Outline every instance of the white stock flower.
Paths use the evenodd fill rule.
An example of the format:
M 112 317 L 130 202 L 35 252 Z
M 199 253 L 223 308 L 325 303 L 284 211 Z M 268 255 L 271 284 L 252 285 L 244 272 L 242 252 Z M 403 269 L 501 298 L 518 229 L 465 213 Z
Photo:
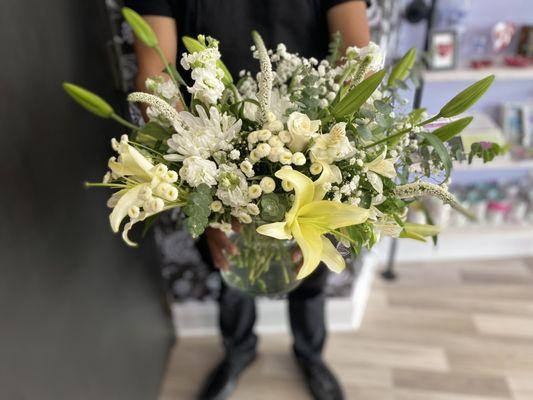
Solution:
M 232 116 L 225 113 L 221 115 L 217 108 L 211 106 L 208 116 L 204 108 L 198 105 L 196 109 L 199 117 L 184 111 L 179 113 L 179 119 L 174 124 L 174 128 L 177 133 L 172 136 L 167 142 L 169 149 L 165 159 L 172 161 L 179 161 L 190 156 L 198 156 L 206 159 L 218 150 L 229 150 L 231 142 L 236 138 L 241 129 L 242 121 L 236 119 Z
M 240 206 L 244 206 L 248 203 L 249 197 L 248 190 L 248 186 L 245 175 L 238 169 L 235 167 L 224 164 L 220 166 L 218 180 L 218 187 L 215 195 L 226 205 L 235 208 Z
M 217 166 L 213 161 L 204 159 L 197 156 L 190 156 L 185 159 L 179 173 L 180 177 L 192 187 L 196 187 L 201 184 L 205 184 L 211 187 L 212 186 L 216 185 L 218 172 Z
M 346 136 L 345 128 L 346 124 L 345 122 L 339 122 L 333 126 L 328 134 L 323 134 L 316 137 L 314 142 L 310 149 L 312 162 L 323 162 L 331 165 L 333 162 L 342 160 L 353 155 L 355 149 Z
M 298 112 L 294 112 L 290 114 L 287 123 L 288 129 L 291 136 L 291 140 L 288 146 L 292 152 L 302 151 L 310 140 L 317 135 L 320 124 L 320 120 L 312 120 L 305 114 Z

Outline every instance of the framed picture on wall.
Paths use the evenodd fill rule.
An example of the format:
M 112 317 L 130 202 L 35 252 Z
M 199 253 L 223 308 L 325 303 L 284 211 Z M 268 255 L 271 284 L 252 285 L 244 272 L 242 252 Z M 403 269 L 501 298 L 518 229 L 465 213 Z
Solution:
M 456 67 L 457 61 L 457 36 L 455 31 L 451 30 L 439 30 L 430 32 L 430 48 L 428 64 L 429 69 L 437 70 L 452 69 Z

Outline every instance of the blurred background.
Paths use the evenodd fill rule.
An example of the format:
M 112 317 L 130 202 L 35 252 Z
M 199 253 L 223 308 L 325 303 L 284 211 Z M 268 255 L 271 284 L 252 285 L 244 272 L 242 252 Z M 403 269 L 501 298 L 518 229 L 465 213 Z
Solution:
M 120 0 L 23 2 L 4 0 L 0 4 L 0 119 L 1 123 L 0 199 L 0 399 L 23 399 L 191 399 L 205 373 L 220 356 L 216 325 L 219 279 L 202 262 L 186 233 L 175 229 L 175 215 L 166 215 L 136 250 L 128 249 L 108 228 L 105 191 L 83 189 L 82 181 L 100 179 L 110 152 L 109 139 L 122 133 L 111 121 L 94 118 L 71 101 L 61 90 L 61 81 L 73 81 L 105 97 L 124 115 L 138 118 L 137 111 L 124 104 L 125 93 L 131 90 L 136 69 L 132 46 L 133 36 L 120 16 Z M 412 209 L 410 219 L 425 221 L 427 211 L 445 229 L 437 244 L 385 241 L 342 274 L 329 277 L 328 323 L 331 331 L 326 357 L 344 385 L 348 399 L 429 400 L 533 399 L 533 114 L 533 9 L 529 0 L 373 0 L 367 9 L 374 40 L 385 49 L 390 63 L 414 45 L 425 54 L 418 76 L 419 86 L 404 89 L 412 104 L 423 104 L 431 114 L 461 89 L 489 74 L 496 74 L 496 83 L 472 111 L 477 119 L 460 138 L 466 148 L 481 137 L 510 146 L 510 152 L 490 163 L 457 164 L 452 179 L 453 192 L 479 217 L 476 223 L 468 222 L 439 203 L 427 203 L 425 209 Z M 308 398 L 288 347 L 285 301 L 260 299 L 258 331 L 262 332 L 261 358 L 243 377 L 234 399 Z

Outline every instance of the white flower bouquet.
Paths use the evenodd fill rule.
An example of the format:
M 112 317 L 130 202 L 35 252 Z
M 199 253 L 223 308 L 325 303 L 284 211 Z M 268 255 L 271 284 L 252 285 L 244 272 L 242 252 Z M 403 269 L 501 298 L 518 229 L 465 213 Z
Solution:
M 188 84 L 162 55 L 155 35 L 142 18 L 130 9 L 123 9 L 124 14 L 138 38 L 162 56 L 168 80 L 160 76 L 148 79 L 146 86 L 150 93 L 131 93 L 127 100 L 146 104 L 149 121 L 142 127 L 135 126 L 117 115 L 108 103 L 91 92 L 69 83 L 63 86 L 75 100 L 98 116 L 115 119 L 129 130 L 118 140 L 112 138 L 112 147 L 118 154 L 108 160 L 109 171 L 101 183 L 87 184 L 115 190 L 108 202 L 112 231 L 121 231 L 125 243 L 135 246 L 128 234 L 133 225 L 142 221 L 149 223 L 161 212 L 178 207 L 184 214 L 184 225 L 193 237 L 199 237 L 207 227 L 219 228 L 237 243 L 238 253 L 229 256 L 232 268 L 223 274 L 229 284 L 254 293 L 272 293 L 291 289 L 322 262 L 337 273 L 345 268 L 345 255 L 338 251 L 341 246 L 356 255 L 363 247 L 371 248 L 383 235 L 421 240 L 438 235 L 438 226 L 406 223 L 408 204 L 421 196 L 435 196 L 460 211 L 468 214 L 446 189 L 453 158 L 462 157 L 460 150 L 448 143 L 472 121 L 470 117 L 459 118 L 431 132 L 426 126 L 439 119 L 454 117 L 462 113 L 481 97 L 493 81 L 492 75 L 472 85 L 447 103 L 437 115 L 429 117 L 423 108 L 404 112 L 407 102 L 399 96 L 410 77 L 416 54 L 412 49 L 389 71 L 383 69 L 383 55 L 374 43 L 364 48 L 349 47 L 343 55 L 340 37 L 334 37 L 328 60 L 309 59 L 290 53 L 282 43 L 274 51 L 267 50 L 259 34 L 253 31 L 252 55 L 259 61 L 260 71 L 256 76 L 243 70 L 236 82 L 222 63 L 217 40 L 207 37 L 183 38 L 187 52 L 180 58 L 183 69 L 191 71 L 192 84 Z M 304 262 L 295 264 L 291 252 L 299 247 Z M 190 95 L 190 102 L 186 102 L 183 89 Z M 184 111 L 176 111 L 179 103 Z

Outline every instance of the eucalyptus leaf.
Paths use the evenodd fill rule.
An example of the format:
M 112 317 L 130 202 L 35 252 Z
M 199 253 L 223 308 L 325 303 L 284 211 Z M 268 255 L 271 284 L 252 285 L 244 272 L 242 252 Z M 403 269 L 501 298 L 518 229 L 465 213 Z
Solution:
M 399 61 L 393 68 L 389 77 L 388 82 L 388 86 L 393 87 L 397 85 L 398 81 L 404 81 L 408 77 L 411 70 L 416 60 L 417 53 L 416 48 L 411 48 Z
M 62 85 L 67 94 L 71 97 L 84 108 L 90 112 L 102 118 L 110 118 L 114 113 L 114 111 L 110 104 L 99 96 L 81 87 L 71 83 L 65 82 Z
M 136 12 L 132 9 L 127 7 L 122 8 L 122 13 L 125 19 L 131 27 L 136 37 L 145 44 L 151 48 L 155 48 L 158 44 L 158 40 L 156 35 L 148 23 Z
M 452 122 L 446 125 L 440 127 L 432 132 L 436 136 L 443 142 L 447 142 L 459 134 L 470 124 L 474 117 L 465 117 L 458 120 Z
M 480 99 L 490 87 L 495 79 L 495 75 L 490 75 L 485 78 L 473 84 L 461 92 L 448 102 L 439 112 L 438 116 L 448 118 L 458 115 L 464 112 Z
M 340 118 L 351 114 L 359 110 L 359 109 L 368 99 L 374 92 L 381 83 L 386 72 L 382 70 L 372 75 L 350 90 L 338 103 L 334 105 L 331 111 L 335 117 Z

